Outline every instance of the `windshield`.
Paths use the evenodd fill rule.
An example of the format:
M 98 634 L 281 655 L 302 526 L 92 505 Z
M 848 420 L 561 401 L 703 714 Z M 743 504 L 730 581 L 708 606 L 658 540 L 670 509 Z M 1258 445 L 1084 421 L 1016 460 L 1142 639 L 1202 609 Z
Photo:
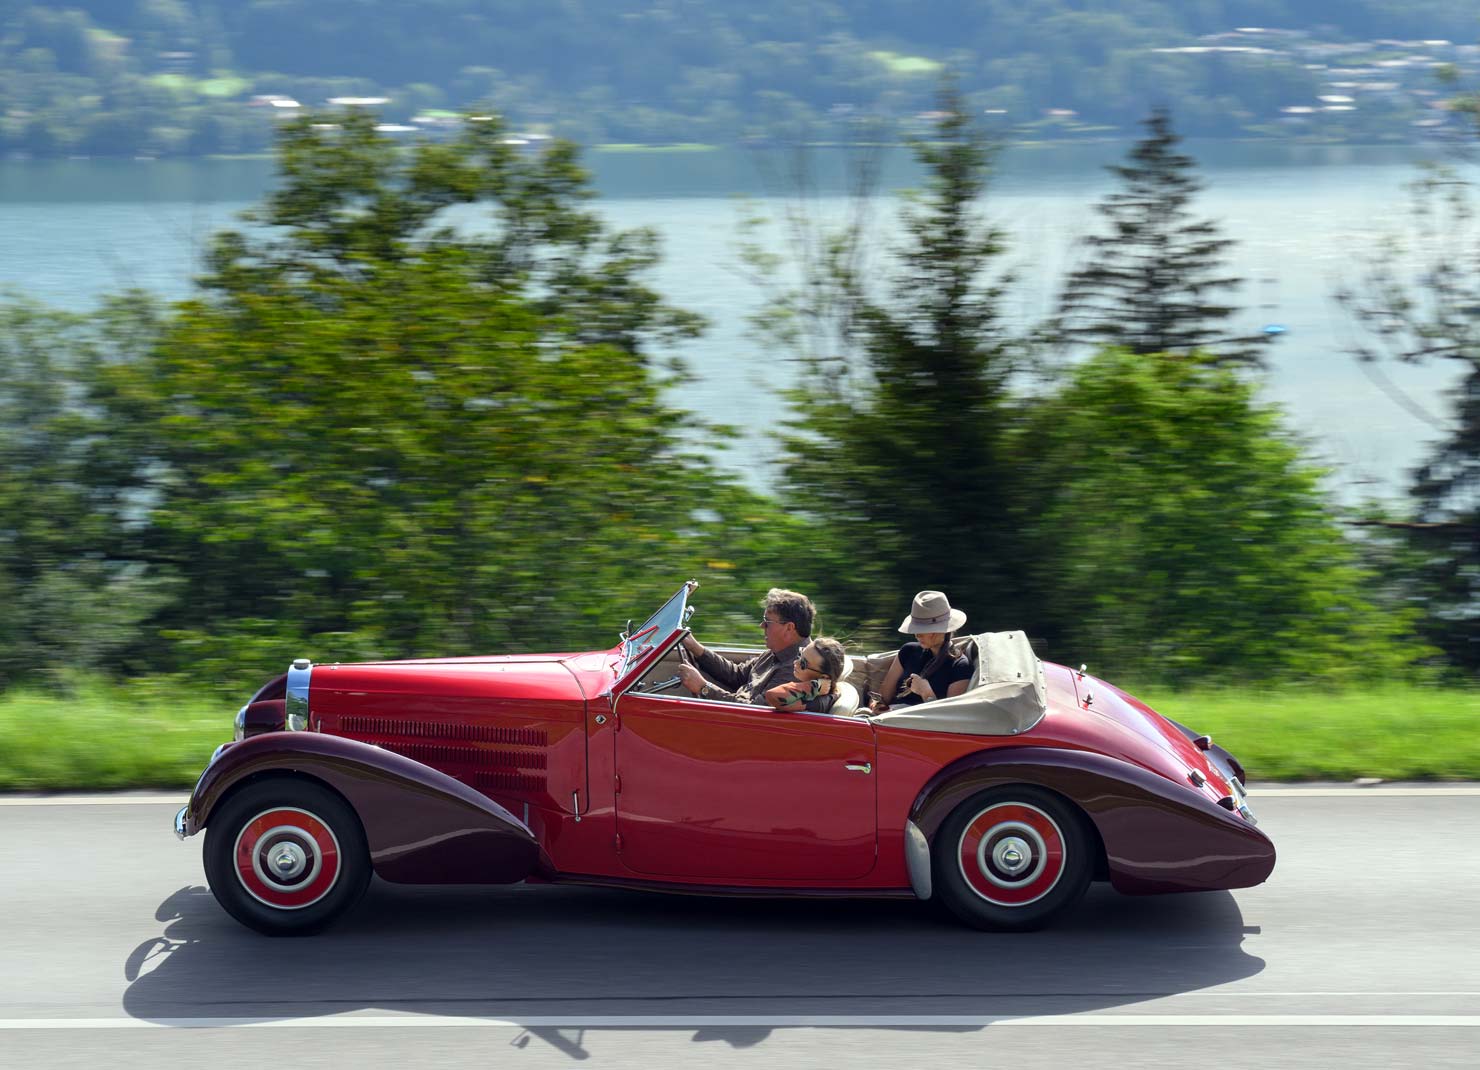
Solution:
M 629 631 L 623 633 L 623 663 L 619 676 L 624 674 L 645 654 L 658 645 L 663 643 L 683 627 L 687 620 L 686 605 L 688 596 L 699 584 L 691 579 L 636 631 Z

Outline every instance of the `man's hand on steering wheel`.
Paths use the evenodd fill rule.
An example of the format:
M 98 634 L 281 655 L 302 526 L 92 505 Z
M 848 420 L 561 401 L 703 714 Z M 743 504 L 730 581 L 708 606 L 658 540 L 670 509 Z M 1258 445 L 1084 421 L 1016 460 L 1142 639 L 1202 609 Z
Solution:
M 706 685 L 706 681 L 702 675 L 682 654 L 683 661 L 678 668 L 678 674 L 680 678 L 680 683 L 695 696 L 699 695 Z

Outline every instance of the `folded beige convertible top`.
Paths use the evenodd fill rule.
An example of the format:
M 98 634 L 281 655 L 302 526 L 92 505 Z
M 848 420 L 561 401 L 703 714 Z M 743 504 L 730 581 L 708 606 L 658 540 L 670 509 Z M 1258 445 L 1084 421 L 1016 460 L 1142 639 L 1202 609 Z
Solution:
M 1023 733 L 1039 721 L 1046 710 L 1046 685 L 1041 665 L 1023 632 L 1001 632 L 972 635 L 967 641 L 975 647 L 975 665 L 968 690 L 958 696 L 893 709 L 870 718 L 878 724 L 901 728 L 978 735 L 1010 735 Z

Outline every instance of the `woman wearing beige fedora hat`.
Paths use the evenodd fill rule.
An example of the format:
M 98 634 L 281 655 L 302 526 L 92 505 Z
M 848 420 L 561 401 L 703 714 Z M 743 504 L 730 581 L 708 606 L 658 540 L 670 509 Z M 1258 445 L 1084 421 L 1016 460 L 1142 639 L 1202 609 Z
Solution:
M 882 712 L 894 705 L 911 705 L 960 694 L 968 687 L 971 674 L 970 663 L 964 655 L 953 655 L 951 648 L 952 635 L 967 621 L 965 613 L 951 607 L 945 594 L 938 591 L 922 591 L 914 597 L 910 613 L 897 630 L 914 636 L 916 641 L 905 644 L 898 652 L 882 683 L 879 695 L 869 704 L 874 712 Z

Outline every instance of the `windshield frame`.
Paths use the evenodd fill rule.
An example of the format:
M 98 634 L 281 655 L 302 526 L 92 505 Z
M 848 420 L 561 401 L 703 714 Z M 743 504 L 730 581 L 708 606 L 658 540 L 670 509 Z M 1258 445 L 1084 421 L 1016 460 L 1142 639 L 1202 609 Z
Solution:
M 630 633 L 623 631 L 620 640 L 620 655 L 622 660 L 617 669 L 618 680 L 625 677 L 654 651 L 666 648 L 675 637 L 684 631 L 690 614 L 687 602 L 689 596 L 698 586 L 697 581 L 689 580 L 636 630 Z

